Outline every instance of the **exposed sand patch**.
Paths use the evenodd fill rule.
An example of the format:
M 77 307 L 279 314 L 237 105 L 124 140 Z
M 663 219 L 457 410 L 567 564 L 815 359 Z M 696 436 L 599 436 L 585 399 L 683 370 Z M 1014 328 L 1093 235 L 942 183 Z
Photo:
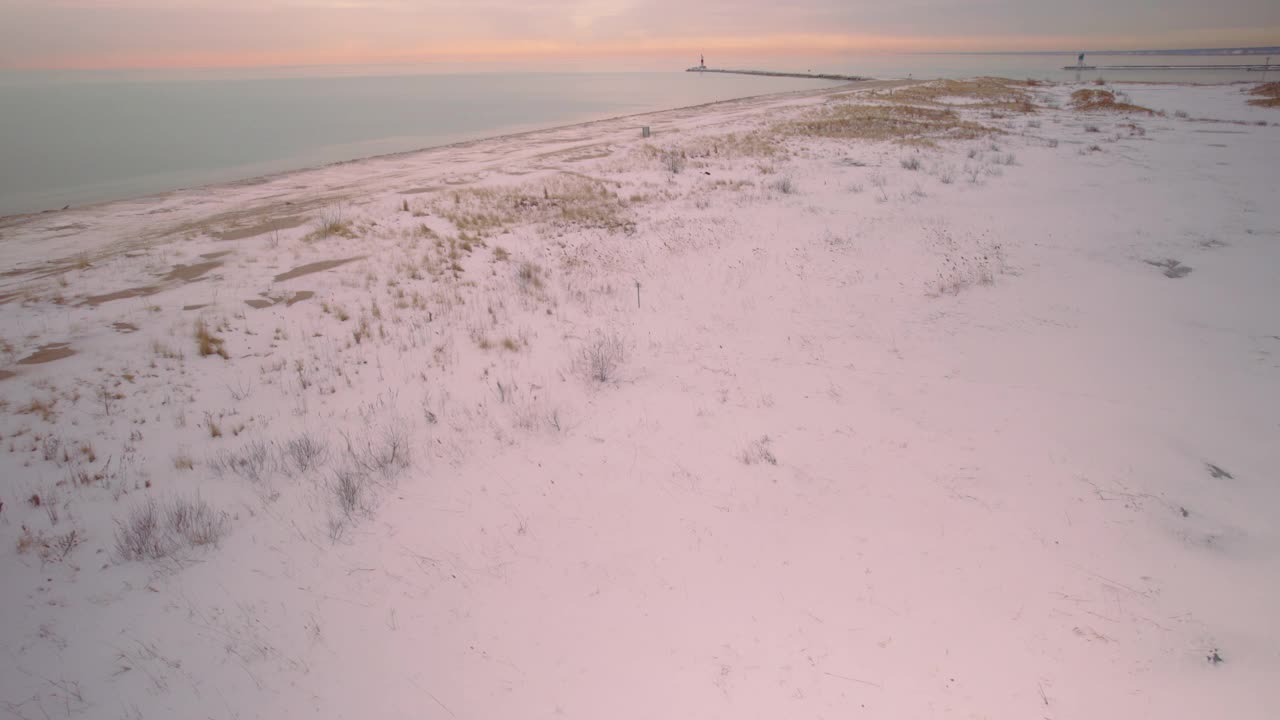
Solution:
M 76 351 L 70 348 L 69 344 L 65 343 L 54 343 L 42 346 L 34 353 L 18 361 L 19 365 L 31 365 L 48 363 L 75 355 Z
M 400 195 L 414 195 L 434 192 L 440 189 L 438 186 L 430 186 L 426 187 L 421 187 L 400 191 Z
M 201 254 L 200 257 L 210 260 L 217 259 L 223 257 L 232 253 L 234 251 L 228 250 L 224 250 L 226 251 L 221 251 Z
M 131 323 L 123 322 L 116 322 L 111 325 L 117 331 L 124 333 L 130 333 L 138 331 L 139 328 Z
M 0 381 L 6 380 L 16 376 L 16 372 L 5 370 L 0 370 Z
M 206 304 L 194 304 L 190 305 L 184 305 L 182 310 L 187 311 L 194 311 L 202 309 L 208 306 Z
M 144 297 L 156 294 L 161 290 L 156 286 L 142 286 L 100 295 L 92 296 L 86 298 L 83 304 L 92 306 L 96 306 L 113 301 L 138 297 Z
M 211 261 L 213 262 L 200 263 L 193 265 L 176 265 L 163 279 L 167 281 L 175 281 L 192 282 L 216 268 L 221 266 L 223 263 L 219 261 Z
M 314 297 L 314 291 L 299 291 L 289 296 L 272 296 L 264 294 L 259 298 L 245 300 L 246 304 L 255 309 L 262 309 L 283 303 L 287 306 L 291 306 L 297 303 Z
M 241 240 L 266 234 L 270 232 L 292 229 L 301 226 L 307 222 L 308 218 L 302 215 L 288 216 L 246 227 L 211 233 L 216 240 L 223 241 Z
M 164 279 L 168 281 L 176 281 L 191 282 L 200 278 L 209 272 L 223 265 L 222 261 L 208 261 L 210 262 L 199 263 L 188 265 L 181 264 L 175 265 L 169 273 L 165 275 Z
M 280 282 L 315 273 L 326 271 L 354 261 L 364 259 L 365 256 L 357 256 L 349 258 L 334 260 L 319 261 L 300 266 L 284 273 L 279 274 L 274 277 L 274 281 Z

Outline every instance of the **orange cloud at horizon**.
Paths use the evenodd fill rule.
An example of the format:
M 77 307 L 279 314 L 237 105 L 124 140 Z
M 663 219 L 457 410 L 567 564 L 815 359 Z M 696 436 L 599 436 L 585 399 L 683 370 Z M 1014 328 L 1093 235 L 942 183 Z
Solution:
M 303 48 L 239 51 L 194 50 L 179 52 L 113 52 L 28 59 L 6 64 L 0 60 L 0 70 L 85 70 L 153 68 L 225 68 L 461 62 L 543 61 L 672 57 L 679 64 L 706 52 L 758 53 L 771 56 L 911 52 L 1030 52 L 1053 51 L 1265 46 L 1280 36 L 1280 26 L 1169 33 L 1155 41 L 1149 36 L 1119 34 L 1106 36 L 1020 35 L 932 37 L 856 34 L 775 34 L 769 35 L 684 37 L 676 39 L 642 38 L 616 42 L 501 41 L 471 42 L 388 49 L 346 41 L 341 48 L 320 50 Z

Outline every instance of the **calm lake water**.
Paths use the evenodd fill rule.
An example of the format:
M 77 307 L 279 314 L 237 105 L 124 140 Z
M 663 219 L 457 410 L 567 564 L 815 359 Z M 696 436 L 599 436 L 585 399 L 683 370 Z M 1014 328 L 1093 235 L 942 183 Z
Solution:
M 0 216 L 119 199 L 538 128 L 763 94 L 826 87 L 833 83 L 796 79 L 671 72 L 594 73 L 590 72 L 433 74 L 411 67 L 238 70 L 55 72 L 0 72 Z M 876 55 L 762 61 L 754 64 L 773 70 L 836 72 L 882 78 L 929 78 L 986 75 L 1057 80 L 1152 80 L 1201 82 L 1258 81 L 1261 74 L 1226 71 L 1061 71 L 1075 56 L 1053 55 Z M 1089 64 L 1171 64 L 1263 62 L 1258 56 L 1088 56 Z M 752 63 L 728 57 L 720 67 L 745 67 Z

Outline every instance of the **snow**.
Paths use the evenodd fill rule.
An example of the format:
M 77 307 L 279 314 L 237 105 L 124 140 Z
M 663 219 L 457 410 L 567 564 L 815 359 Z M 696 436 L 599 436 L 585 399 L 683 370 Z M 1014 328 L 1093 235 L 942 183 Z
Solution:
M 777 135 L 777 123 L 832 100 L 832 91 L 753 99 L 540 132 L 57 213 L 0 220 L 0 369 L 15 374 L 0 381 L 0 706 L 13 718 L 985 717 L 1268 718 L 1280 704 L 1279 536 L 1274 520 L 1280 397 L 1280 212 L 1273 200 L 1280 114 L 1248 105 L 1238 86 L 1123 85 L 1131 101 L 1167 115 L 1001 114 L 961 105 L 956 110 L 1002 134 L 929 146 Z M 200 500 L 226 517 L 216 545 L 174 547 L 160 559 L 126 560 L 115 547 L 118 525 L 147 501 Z M 471 208 L 504 217 L 466 235 L 450 219 Z M 229 357 L 198 355 L 194 331 L 202 318 Z M 304 470 L 288 443 L 306 435 L 326 449 Z M 766 157 L 738 142 L 755 129 L 786 152 Z M 36 365 L 18 362 L 54 342 L 76 354 Z M 353 259 L 341 266 L 276 280 L 309 263 Z M 1073 85 L 1034 89 L 1064 109 Z M 611 362 L 606 382 L 592 378 L 592 349 Z M 358 493 L 344 511 L 336 492 L 345 477 Z M 314 237 L 325 218 L 350 232 Z M 136 287 L 135 297 L 85 302 Z M 1170 278 L 1171 259 L 1191 272 Z

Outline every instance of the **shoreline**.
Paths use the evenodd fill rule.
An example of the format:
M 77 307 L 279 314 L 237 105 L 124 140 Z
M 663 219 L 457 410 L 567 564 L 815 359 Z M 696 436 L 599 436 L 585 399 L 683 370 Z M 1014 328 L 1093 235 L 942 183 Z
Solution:
M 642 118 L 665 113 L 712 107 L 722 104 L 764 98 L 826 93 L 840 90 L 846 83 L 854 89 L 865 83 L 922 82 L 935 81 L 916 78 L 863 78 L 859 80 L 844 81 L 843 77 L 760 71 L 741 71 L 746 74 L 814 79 L 843 83 L 829 88 L 764 93 L 684 106 L 601 117 L 591 120 L 481 136 L 469 139 L 387 153 L 381 153 L 267 173 L 246 175 L 235 179 L 209 182 L 76 205 L 0 215 L 0 228 L 17 225 L 31 219 L 50 216 L 58 213 L 92 209 L 118 202 L 136 202 L 151 198 L 161 198 L 176 193 L 201 191 L 240 184 L 252 184 L 276 179 L 297 173 L 311 172 L 338 165 L 401 157 L 420 153 L 490 141 L 527 136 L 542 132 L 546 132 L 632 118 Z M 1217 82 L 1157 81 L 1116 80 L 1112 84 L 1140 84 L 1206 85 L 1251 84 L 1246 79 Z M 740 70 L 708 70 L 704 71 L 736 75 Z M 1061 84 L 1071 84 L 1072 80 L 1060 80 Z M 693 67 L 685 72 L 696 72 Z
M 158 198 L 171 194 L 274 179 L 296 173 L 315 171 L 334 166 L 409 155 L 424 152 L 464 146 L 474 143 L 520 137 L 538 133 L 578 127 L 585 127 L 598 123 L 634 118 L 640 118 L 657 114 L 710 107 L 725 103 L 772 97 L 786 97 L 796 94 L 823 93 L 830 91 L 834 88 L 820 88 L 748 95 L 735 98 L 620 115 L 614 115 L 578 122 L 551 125 L 512 132 L 506 132 L 436 145 L 431 145 L 407 150 L 363 156 L 348 159 L 228 180 L 175 188 L 163 191 L 71 206 L 67 208 L 51 208 L 23 213 L 0 215 L 0 228 L 13 219 L 38 217 L 72 210 L 98 207 L 117 202 L 134 202 L 152 197 Z M 873 78 L 867 78 L 856 82 L 889 82 Z

